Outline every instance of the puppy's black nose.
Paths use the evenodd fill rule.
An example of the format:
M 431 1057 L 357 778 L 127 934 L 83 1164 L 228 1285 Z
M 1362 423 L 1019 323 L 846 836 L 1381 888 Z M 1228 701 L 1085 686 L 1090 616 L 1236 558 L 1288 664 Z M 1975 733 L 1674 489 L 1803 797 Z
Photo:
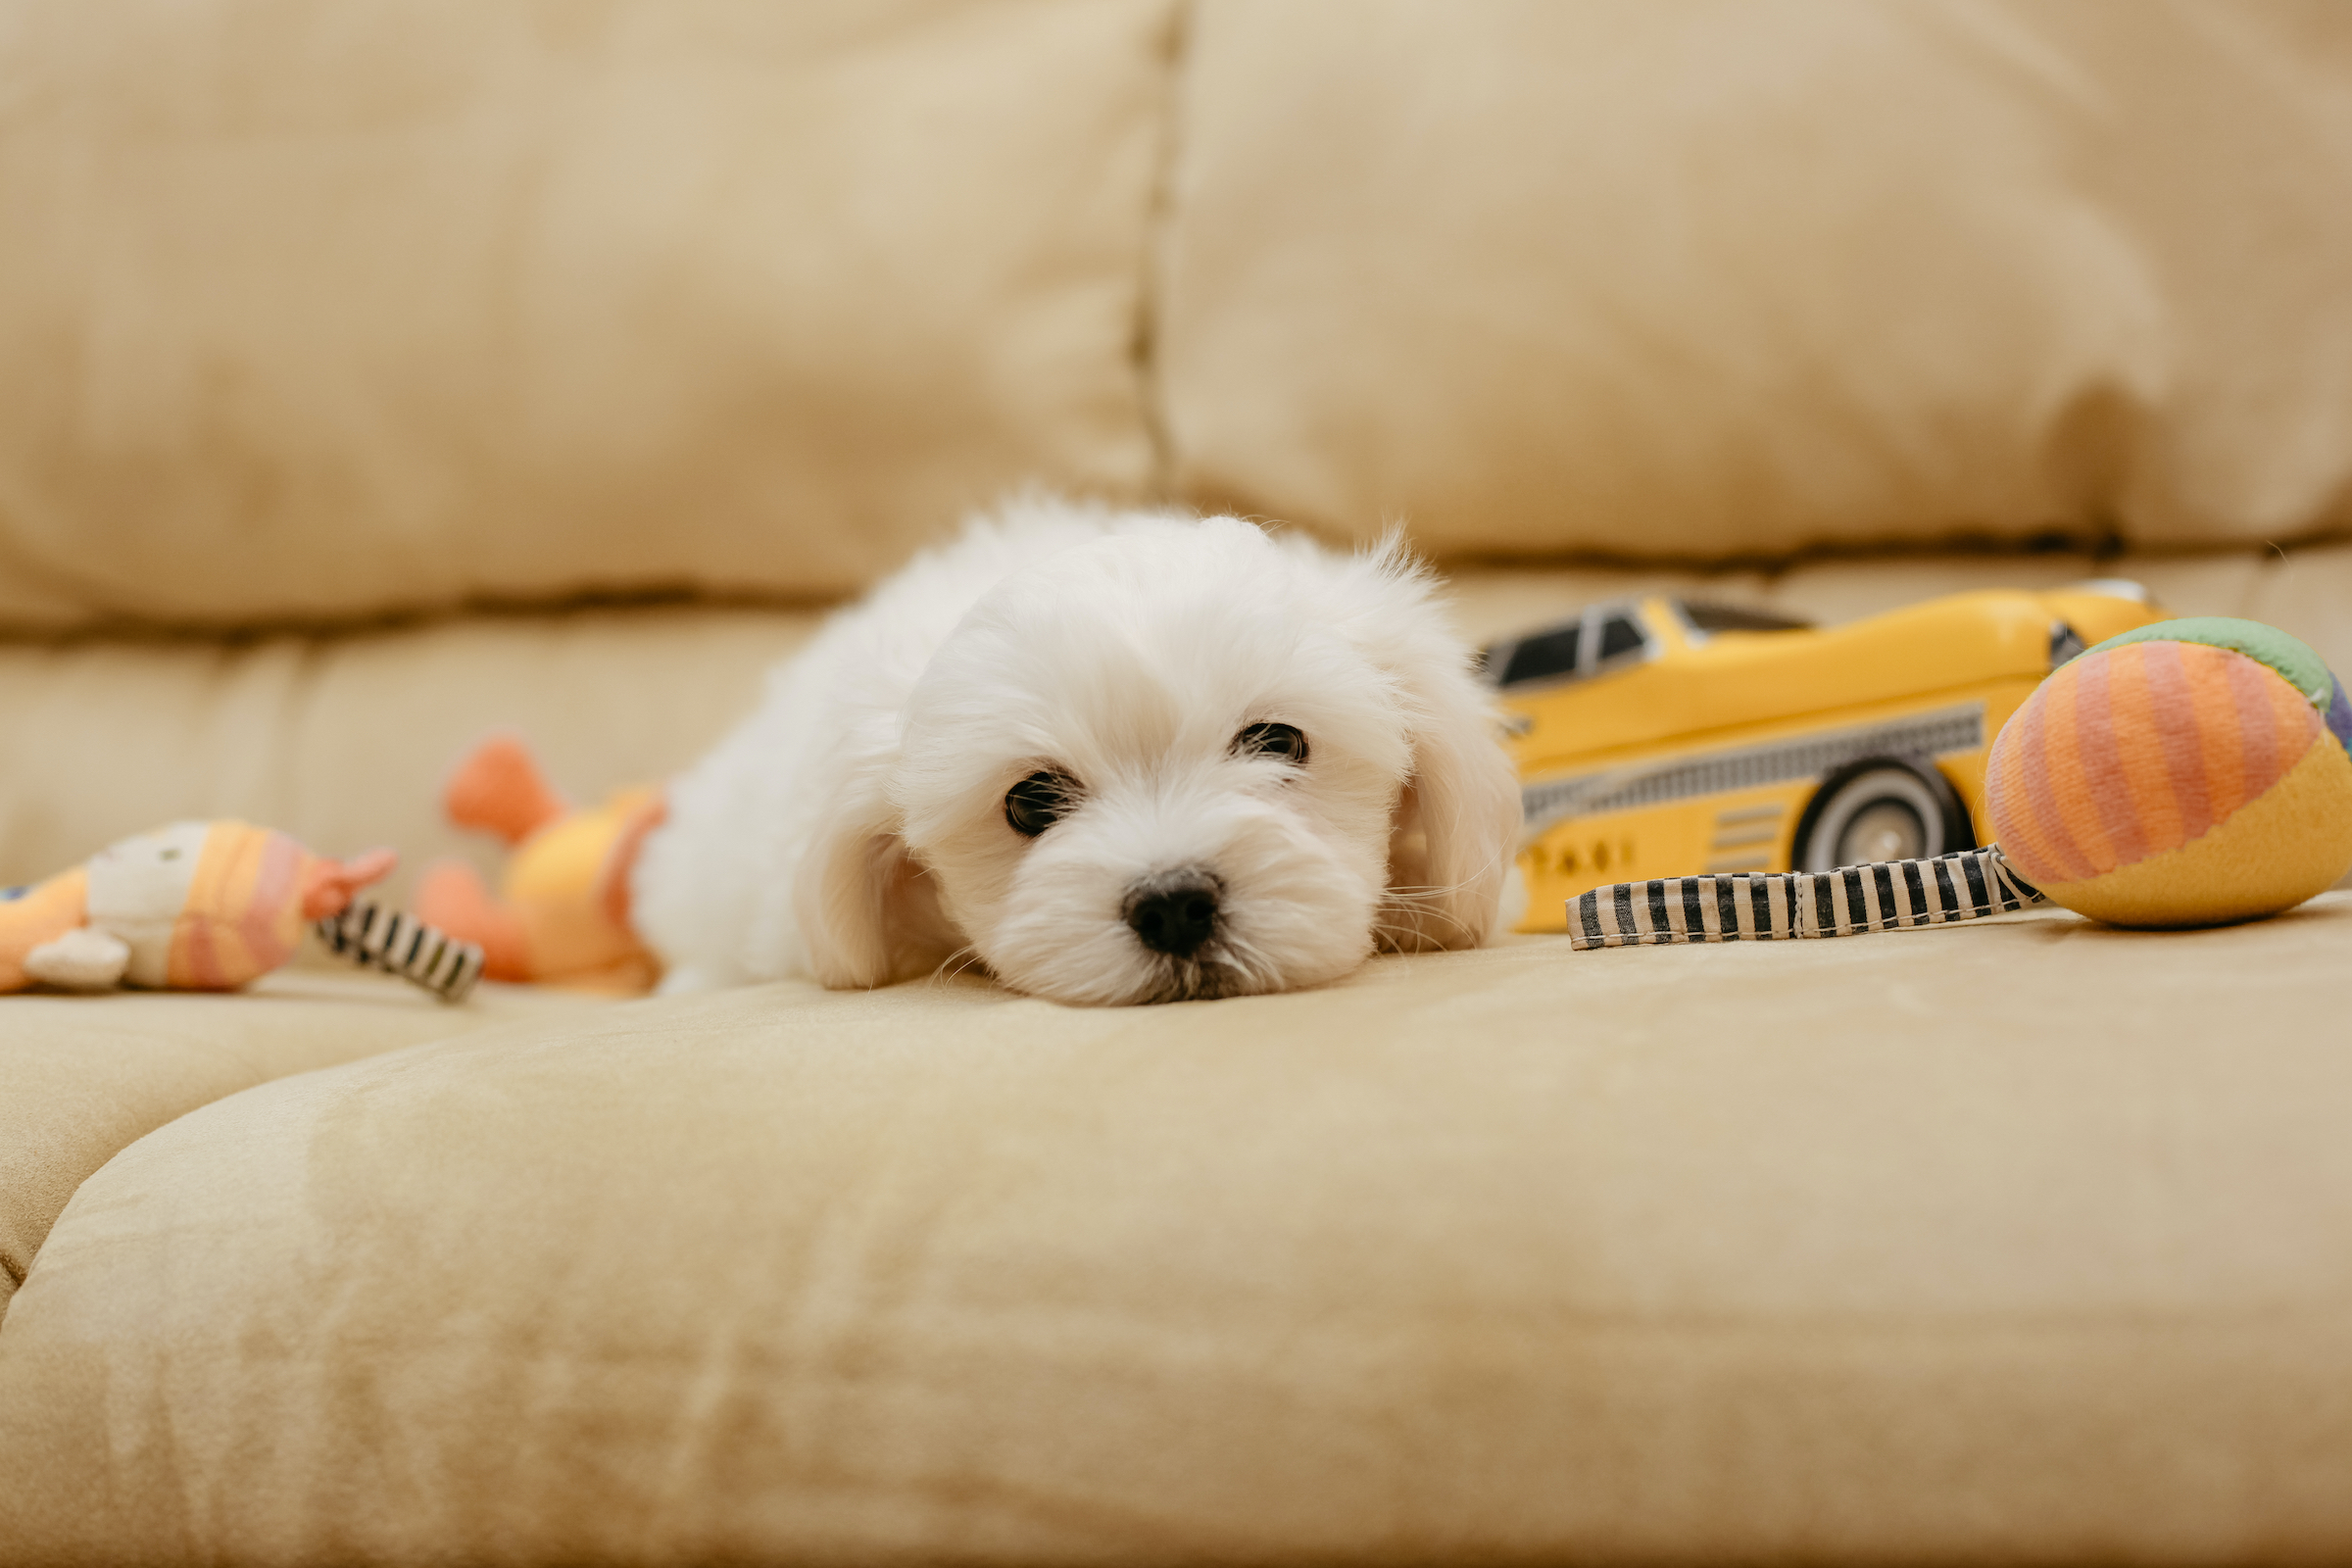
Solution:
M 1204 875 L 1187 874 L 1143 885 L 1130 898 L 1126 912 L 1127 921 L 1145 947 L 1180 958 L 1189 957 L 1206 942 L 1214 930 L 1218 912 L 1219 889 L 1217 883 Z

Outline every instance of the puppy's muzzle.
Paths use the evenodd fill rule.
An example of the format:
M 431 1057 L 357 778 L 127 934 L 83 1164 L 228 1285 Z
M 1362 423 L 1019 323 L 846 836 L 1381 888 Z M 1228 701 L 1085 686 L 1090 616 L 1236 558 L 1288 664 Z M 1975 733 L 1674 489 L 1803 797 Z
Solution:
M 1212 938 L 1218 922 L 1221 889 L 1216 879 L 1199 870 L 1168 873 L 1138 884 L 1131 890 L 1125 907 L 1125 919 L 1145 947 L 1178 959 L 1190 958 Z

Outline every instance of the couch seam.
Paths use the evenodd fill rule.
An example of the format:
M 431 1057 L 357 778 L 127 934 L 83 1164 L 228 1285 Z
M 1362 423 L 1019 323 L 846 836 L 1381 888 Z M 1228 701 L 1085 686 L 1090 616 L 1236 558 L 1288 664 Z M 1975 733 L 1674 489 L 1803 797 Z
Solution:
M 1197 23 L 1197 0 L 1177 0 L 1170 6 L 1158 41 L 1161 74 L 1151 180 L 1146 202 L 1130 357 L 1138 412 L 1150 452 L 1148 498 L 1162 505 L 1176 501 L 1177 457 L 1168 418 L 1163 378 L 1164 308 L 1176 204 L 1176 177 L 1183 145 L 1186 88 Z

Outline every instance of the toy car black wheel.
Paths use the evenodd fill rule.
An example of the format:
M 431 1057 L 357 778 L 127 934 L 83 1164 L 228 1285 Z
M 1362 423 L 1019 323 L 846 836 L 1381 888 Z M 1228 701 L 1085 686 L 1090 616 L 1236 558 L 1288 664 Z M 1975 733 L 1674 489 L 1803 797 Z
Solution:
M 1829 774 L 1806 807 L 1795 835 L 1792 864 L 1799 871 L 1820 872 L 1846 865 L 1934 857 L 1974 847 L 1974 831 L 1966 809 L 1947 779 L 1925 758 L 1869 758 L 1850 763 Z

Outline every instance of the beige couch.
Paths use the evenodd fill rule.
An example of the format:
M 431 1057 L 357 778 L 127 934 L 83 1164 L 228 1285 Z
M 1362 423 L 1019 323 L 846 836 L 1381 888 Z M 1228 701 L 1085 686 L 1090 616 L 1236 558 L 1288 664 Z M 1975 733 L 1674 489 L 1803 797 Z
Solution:
M 35 877 L 161 818 L 237 812 L 329 848 L 485 855 L 434 818 L 441 770 L 490 728 L 521 729 L 579 796 L 682 765 L 834 601 L 1013 485 L 1242 509 L 1348 540 L 1405 518 L 1483 637 L 1653 582 L 1844 617 L 1962 586 L 2133 574 L 2175 609 L 2268 618 L 2352 664 L 2352 23 L 2328 4 L 1253 1 L 561 6 L 25 0 L 0 19 L 0 883 Z M 2122 935 L 2059 914 L 1832 944 L 1570 954 L 1557 938 L 1374 964 L 1321 992 L 1114 1012 L 1057 1008 L 963 976 L 853 995 L 797 985 L 620 1004 L 496 987 L 461 1009 L 331 969 L 288 970 L 242 997 L 0 998 L 0 1563 L 1646 1559 L 2312 1560 L 2352 1555 L 2352 893 L 2264 924 L 2200 934 Z

